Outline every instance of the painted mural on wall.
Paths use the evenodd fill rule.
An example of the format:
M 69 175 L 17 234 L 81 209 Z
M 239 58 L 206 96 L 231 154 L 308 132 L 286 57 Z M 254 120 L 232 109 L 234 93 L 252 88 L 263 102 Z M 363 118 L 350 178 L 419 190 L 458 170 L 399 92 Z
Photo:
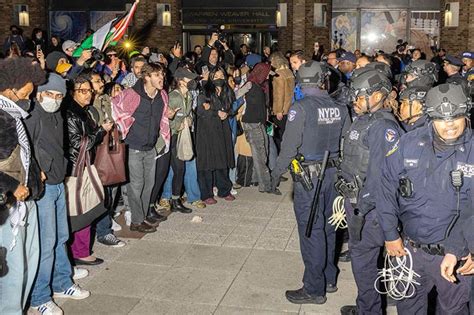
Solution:
M 333 12 L 332 23 L 332 49 L 343 48 L 347 50 L 353 51 L 356 49 L 357 39 L 357 18 L 358 14 L 355 10 L 354 12 Z
M 410 44 L 420 49 L 430 55 L 430 51 L 431 52 L 438 47 L 439 43 L 439 34 L 440 30 L 439 26 L 440 16 L 440 12 L 432 11 L 411 11 L 410 32 Z
M 61 39 L 66 40 L 70 39 L 79 42 L 83 40 L 88 27 L 88 13 L 79 11 L 50 11 L 50 34 L 59 36 Z
M 361 11 L 361 34 L 360 39 L 361 51 L 371 54 L 378 50 L 382 50 L 385 52 L 390 53 L 395 50 L 398 39 L 406 40 L 407 32 L 407 11 L 400 11 L 396 10 L 392 11 Z

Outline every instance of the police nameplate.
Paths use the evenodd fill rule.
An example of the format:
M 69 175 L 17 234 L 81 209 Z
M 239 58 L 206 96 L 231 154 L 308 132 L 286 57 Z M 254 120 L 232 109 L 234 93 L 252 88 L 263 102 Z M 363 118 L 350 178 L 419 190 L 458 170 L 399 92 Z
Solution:
M 409 168 L 414 168 L 418 167 L 418 161 L 420 160 L 416 159 L 404 159 L 404 167 Z
M 461 162 L 458 162 L 457 165 L 457 170 L 461 170 L 463 172 L 463 176 L 465 177 L 472 178 L 474 177 L 474 165 Z

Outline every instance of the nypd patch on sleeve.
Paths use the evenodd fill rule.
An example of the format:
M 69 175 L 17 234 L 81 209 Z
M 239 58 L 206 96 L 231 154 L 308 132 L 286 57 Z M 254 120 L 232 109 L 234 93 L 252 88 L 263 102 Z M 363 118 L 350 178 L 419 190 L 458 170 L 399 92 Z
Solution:
M 397 132 L 395 130 L 388 128 L 390 129 L 386 129 L 385 134 L 385 140 L 390 143 L 394 142 L 397 136 Z
M 294 120 L 296 117 L 297 112 L 294 110 L 290 110 L 288 113 L 288 120 L 290 121 L 294 121 Z

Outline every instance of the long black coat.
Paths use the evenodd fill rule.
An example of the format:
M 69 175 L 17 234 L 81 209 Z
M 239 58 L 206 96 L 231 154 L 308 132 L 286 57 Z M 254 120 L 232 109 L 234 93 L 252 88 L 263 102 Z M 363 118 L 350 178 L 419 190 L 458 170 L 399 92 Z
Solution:
M 211 103 L 211 109 L 205 110 L 203 106 L 205 102 L 205 96 L 201 94 L 198 98 L 198 105 L 196 111 L 197 116 L 196 127 L 196 148 L 197 170 L 212 170 L 234 168 L 235 164 L 234 157 L 234 151 L 232 141 L 231 131 L 228 118 L 222 121 L 218 115 L 218 111 L 224 107 L 221 102 Z

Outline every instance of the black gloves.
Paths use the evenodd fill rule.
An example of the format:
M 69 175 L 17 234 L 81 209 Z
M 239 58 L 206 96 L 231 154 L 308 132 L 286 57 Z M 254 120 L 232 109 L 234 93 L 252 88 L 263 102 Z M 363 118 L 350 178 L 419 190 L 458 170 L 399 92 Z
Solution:
M 356 214 L 352 217 L 348 225 L 350 237 L 354 240 L 359 242 L 361 239 L 362 229 L 364 225 L 365 221 L 365 217 L 359 214 L 356 215 Z M 355 210 L 355 214 L 356 213 L 359 211 Z

